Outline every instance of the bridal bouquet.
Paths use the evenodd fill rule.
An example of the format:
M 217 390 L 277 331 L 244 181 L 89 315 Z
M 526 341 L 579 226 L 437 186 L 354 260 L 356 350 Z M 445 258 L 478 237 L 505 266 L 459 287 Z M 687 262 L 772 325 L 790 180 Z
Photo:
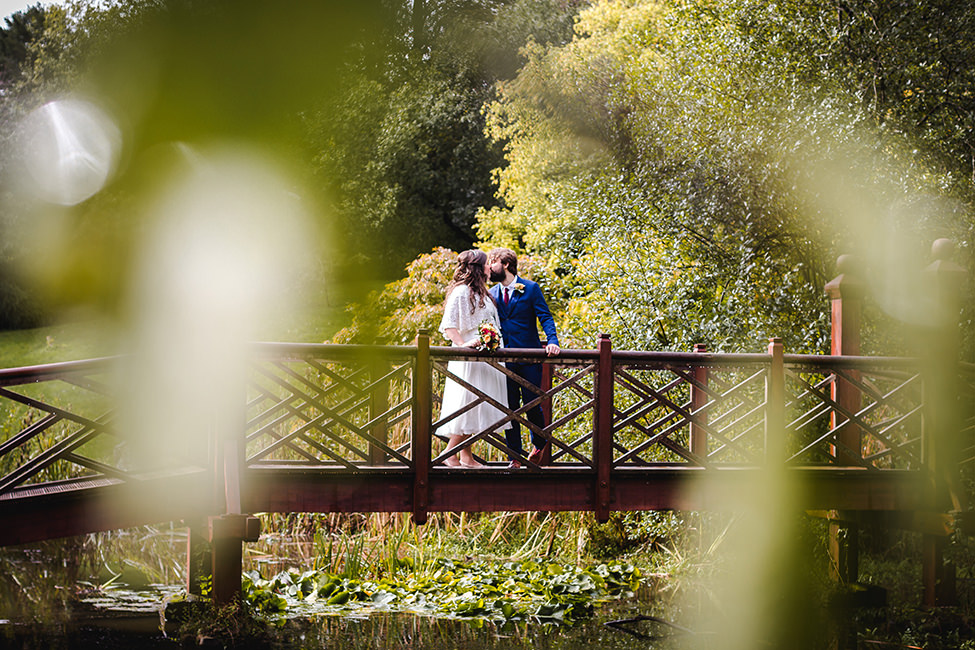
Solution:
M 478 328 L 478 336 L 476 349 L 481 350 L 493 351 L 499 348 L 501 343 L 501 334 L 495 325 L 489 321 L 482 321 Z

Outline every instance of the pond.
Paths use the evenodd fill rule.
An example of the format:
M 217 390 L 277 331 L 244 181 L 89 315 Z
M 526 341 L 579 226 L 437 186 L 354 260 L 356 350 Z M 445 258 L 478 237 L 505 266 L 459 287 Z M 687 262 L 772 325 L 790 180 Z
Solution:
M 187 538 L 180 529 L 144 529 L 66 540 L 52 541 L 30 547 L 0 548 L 0 647 L 35 649 L 99 648 L 105 650 L 178 647 L 174 626 L 164 631 L 160 613 L 166 602 L 184 591 L 177 579 Z M 683 647 L 687 631 L 665 622 L 644 621 L 608 626 L 609 622 L 651 615 L 668 622 L 676 611 L 654 581 L 644 580 L 637 591 L 596 605 L 591 616 L 580 616 L 574 625 L 560 625 L 529 616 L 503 623 L 470 616 L 438 616 L 356 608 L 336 612 L 288 608 L 288 614 L 272 618 L 270 639 L 258 646 L 289 650 L 301 648 L 407 648 L 446 650 L 459 647 L 500 649 L 547 648 L 570 650 L 597 647 L 623 650 L 632 649 Z M 286 540 L 279 536 L 268 538 L 250 558 L 248 565 L 267 577 L 290 566 L 308 566 L 310 548 L 305 540 Z M 700 642 L 707 637 L 697 634 L 695 648 L 708 648 Z
M 719 592 L 706 567 L 673 575 L 641 575 L 638 587 L 591 598 L 593 609 L 584 608 L 571 625 L 557 623 L 555 615 L 541 616 L 541 607 L 557 600 L 555 586 L 569 590 L 587 585 L 586 574 L 604 569 L 520 559 L 493 559 L 477 553 L 459 554 L 439 543 L 424 546 L 437 554 L 422 560 L 428 587 L 422 599 L 404 598 L 405 586 L 419 571 L 364 571 L 362 575 L 341 578 L 341 587 L 350 597 L 335 605 L 328 602 L 340 588 L 332 585 L 339 566 L 349 569 L 348 552 L 359 547 L 353 544 L 323 555 L 323 544 L 306 535 L 269 534 L 247 548 L 245 572 L 259 572 L 265 585 L 280 581 L 286 588 L 273 587 L 287 601 L 285 609 L 267 614 L 272 633 L 256 647 L 292 650 L 310 648 L 451 650 L 455 648 L 573 650 L 596 647 L 614 650 L 690 648 L 697 650 L 775 647 L 808 648 L 924 647 L 928 650 L 974 646 L 968 618 L 954 623 L 944 617 L 924 620 L 923 630 L 909 619 L 896 619 L 894 608 L 877 608 L 873 618 L 827 617 L 818 594 L 797 589 L 799 581 L 791 576 L 766 595 L 783 630 L 774 631 L 789 644 L 771 644 L 756 625 L 733 626 L 758 607 L 748 580 L 738 580 Z M 160 612 L 168 600 L 182 593 L 186 530 L 172 526 L 118 531 L 0 550 L 0 648 L 50 649 L 95 648 L 106 650 L 179 647 L 177 630 L 162 630 Z M 543 585 L 544 599 L 526 603 L 515 598 L 524 587 L 508 583 L 512 571 L 536 576 L 525 581 Z M 476 591 L 503 582 L 502 594 L 517 608 L 514 616 L 499 616 L 498 596 Z M 454 606 L 469 592 L 474 602 L 485 601 L 475 612 Z M 346 557 L 346 561 L 322 567 L 322 557 Z M 453 582 L 438 582 L 438 576 L 449 564 Z
M 645 650 L 649 648 L 714 648 L 705 634 L 690 635 L 688 631 L 667 622 L 662 609 L 668 609 L 665 604 L 649 602 L 645 593 L 625 601 L 604 604 L 596 608 L 594 615 L 569 627 L 528 621 L 500 625 L 480 619 L 443 618 L 392 612 L 363 614 L 302 616 L 281 619 L 273 626 L 270 638 L 258 646 L 285 650 L 312 648 L 341 648 L 345 650 L 389 649 L 446 650 L 455 648 L 505 650 L 536 648 L 568 650 L 579 650 L 595 647 L 617 650 Z M 1 647 L 36 649 L 98 648 L 104 650 L 119 650 L 131 648 L 172 648 L 178 641 L 163 631 L 159 611 L 161 604 L 180 588 L 171 586 L 150 586 L 139 591 L 118 587 L 109 595 L 89 598 L 75 606 L 68 617 L 56 623 L 4 621 L 0 626 Z M 658 621 L 631 621 L 625 620 L 657 614 Z

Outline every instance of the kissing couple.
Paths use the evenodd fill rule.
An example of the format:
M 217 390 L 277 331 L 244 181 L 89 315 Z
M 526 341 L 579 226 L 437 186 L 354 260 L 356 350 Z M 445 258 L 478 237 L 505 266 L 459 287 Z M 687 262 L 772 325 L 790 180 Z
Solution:
M 500 347 L 513 348 L 545 349 L 548 356 L 557 356 L 560 351 L 554 320 L 538 284 L 518 276 L 518 259 L 515 252 L 504 247 L 489 251 L 467 250 L 459 255 L 452 280 L 447 288 L 443 317 L 439 329 L 453 346 L 479 348 L 481 341 L 481 324 L 490 324 L 501 333 Z M 520 384 L 486 362 L 449 361 L 447 370 L 513 411 L 536 399 L 537 395 L 531 388 Z M 438 434 L 448 436 L 447 451 L 462 444 L 467 438 L 491 428 L 505 418 L 505 413 L 484 401 L 457 415 L 438 428 Z M 445 419 L 479 398 L 459 383 L 448 377 L 445 383 L 440 418 Z M 504 429 L 510 469 L 520 468 L 525 457 L 519 422 L 510 420 L 496 429 Z M 534 386 L 541 385 L 542 364 L 507 362 L 507 368 Z M 469 446 L 446 458 L 444 464 L 450 467 L 480 468 L 485 466 L 477 461 Z M 532 451 L 526 458 L 536 464 L 541 461 L 548 440 L 531 430 Z M 528 420 L 539 429 L 544 428 L 544 418 L 540 406 L 535 406 L 526 413 Z M 538 330 L 540 324 L 547 341 L 543 347 Z

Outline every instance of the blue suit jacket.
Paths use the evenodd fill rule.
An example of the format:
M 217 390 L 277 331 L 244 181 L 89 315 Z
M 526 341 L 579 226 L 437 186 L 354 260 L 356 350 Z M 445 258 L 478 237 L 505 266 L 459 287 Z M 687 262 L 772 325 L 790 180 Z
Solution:
M 515 279 L 525 286 L 524 292 L 512 291 L 508 305 L 504 304 L 500 285 L 496 285 L 489 290 L 497 305 L 505 348 L 542 348 L 536 321 L 540 323 L 548 342 L 559 346 L 554 320 L 538 284 L 522 278 Z

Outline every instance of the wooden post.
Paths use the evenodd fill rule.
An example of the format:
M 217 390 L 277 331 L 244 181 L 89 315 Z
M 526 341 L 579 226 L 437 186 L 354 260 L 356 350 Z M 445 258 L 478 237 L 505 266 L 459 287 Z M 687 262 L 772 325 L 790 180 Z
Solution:
M 825 289 L 831 301 L 831 355 L 858 356 L 861 351 L 860 340 L 862 305 L 864 286 L 860 279 L 855 258 L 843 254 L 837 261 L 838 276 L 825 285 Z M 838 444 L 833 446 L 837 464 L 859 466 L 862 458 L 861 429 L 851 423 L 843 427 L 837 437 Z M 831 386 L 831 398 L 849 412 L 856 413 L 861 409 L 861 394 L 856 386 L 837 377 Z M 833 430 L 847 419 L 845 415 L 832 411 L 830 425 Z M 858 378 L 856 371 L 850 371 L 851 378 Z
M 547 393 L 551 391 L 552 387 L 554 368 L 553 364 L 545 362 L 542 366 L 542 374 L 540 388 Z M 552 401 L 551 397 L 546 397 L 541 404 L 544 426 L 549 427 L 552 417 Z M 543 449 L 540 465 L 544 466 L 551 465 L 553 445 L 548 443 Z
M 831 301 L 831 355 L 859 356 L 861 350 L 861 331 L 862 301 L 865 287 L 861 279 L 855 257 L 843 255 L 837 259 L 838 276 L 825 285 L 825 290 Z M 858 578 L 859 529 L 857 524 L 844 517 L 842 513 L 833 513 L 828 524 L 828 551 L 830 555 L 829 575 L 837 582 L 843 584 L 856 582 Z M 861 428 L 850 422 L 842 428 L 837 436 L 837 443 L 831 446 L 837 465 L 860 465 L 862 458 Z M 856 386 L 837 376 L 831 386 L 831 399 L 849 412 L 856 413 L 861 409 L 861 394 Z M 830 428 L 835 429 L 849 418 L 835 411 L 830 414 Z M 849 370 L 851 377 L 858 378 L 858 373 Z
M 243 429 L 241 429 L 241 438 L 227 440 L 221 445 L 223 458 L 224 498 L 226 514 L 209 517 L 209 537 L 211 556 L 212 598 L 217 605 L 225 605 L 240 599 L 242 567 L 242 542 L 247 541 L 257 541 L 260 534 L 260 522 L 258 518 L 241 513 L 241 479 L 243 460 Z
M 841 584 L 856 583 L 858 579 L 858 562 L 859 558 L 858 529 L 857 524 L 846 521 L 841 521 L 839 513 L 831 512 L 828 521 L 828 545 L 827 549 L 830 557 L 829 574 L 834 581 Z
M 370 393 L 369 410 L 370 421 L 389 410 L 389 380 L 377 383 Z M 369 446 L 369 461 L 371 465 L 384 465 L 387 461 L 387 456 L 384 450 L 370 441 Z M 388 444 L 388 427 L 385 420 L 374 424 L 370 431 L 370 435 L 375 439 L 384 443 Z M 374 383 L 385 374 L 386 366 L 379 359 L 370 361 L 370 377 Z
M 611 495 L 611 475 L 613 456 L 613 408 L 614 372 L 611 342 L 609 334 L 600 334 L 597 345 L 598 361 L 595 383 L 593 450 L 593 460 L 596 467 L 595 504 L 595 513 L 597 521 L 604 524 L 609 518 Z
M 209 538 L 211 549 L 212 587 L 212 597 L 215 604 L 224 605 L 240 600 L 241 594 L 242 560 L 242 543 L 246 541 L 257 541 L 260 534 L 260 520 L 256 517 L 235 513 L 230 513 L 209 518 Z
M 777 470 L 781 469 L 786 459 L 785 428 L 785 384 L 784 361 L 784 346 L 780 337 L 769 338 L 768 353 L 771 357 L 771 363 L 766 388 L 765 445 L 765 461 L 768 468 Z
M 967 509 L 967 500 L 961 484 L 959 471 L 961 418 L 958 399 L 958 350 L 960 343 L 958 328 L 961 285 L 965 275 L 965 269 L 949 260 L 954 251 L 954 244 L 948 239 L 938 239 L 931 248 L 935 261 L 924 271 L 932 303 L 925 311 L 933 319 L 922 336 L 925 346 L 925 411 L 921 461 L 930 476 L 926 506 L 933 512 L 944 512 L 947 508 L 959 512 Z M 951 605 L 958 600 L 954 592 L 953 567 L 945 565 L 943 558 L 944 538 L 926 533 L 924 539 L 922 578 L 924 587 L 923 602 L 925 606 Z
M 431 463 L 432 387 L 432 372 L 430 358 L 430 338 L 427 330 L 420 330 L 417 339 L 417 356 L 413 379 L 413 395 L 414 399 L 413 418 L 412 459 L 414 467 L 413 518 L 417 525 L 425 524 L 427 520 L 430 490 L 429 483 L 429 475 Z
M 690 448 L 692 453 L 703 458 L 707 458 L 708 448 L 707 432 L 705 426 L 709 420 L 706 412 L 697 413 L 706 405 L 709 400 L 706 388 L 708 384 L 708 368 L 704 366 L 696 366 L 693 371 L 693 376 L 696 383 L 690 386 L 690 395 L 691 411 L 695 414 L 690 426 Z M 694 353 L 705 354 L 708 350 L 705 344 L 696 344 L 693 349 Z

